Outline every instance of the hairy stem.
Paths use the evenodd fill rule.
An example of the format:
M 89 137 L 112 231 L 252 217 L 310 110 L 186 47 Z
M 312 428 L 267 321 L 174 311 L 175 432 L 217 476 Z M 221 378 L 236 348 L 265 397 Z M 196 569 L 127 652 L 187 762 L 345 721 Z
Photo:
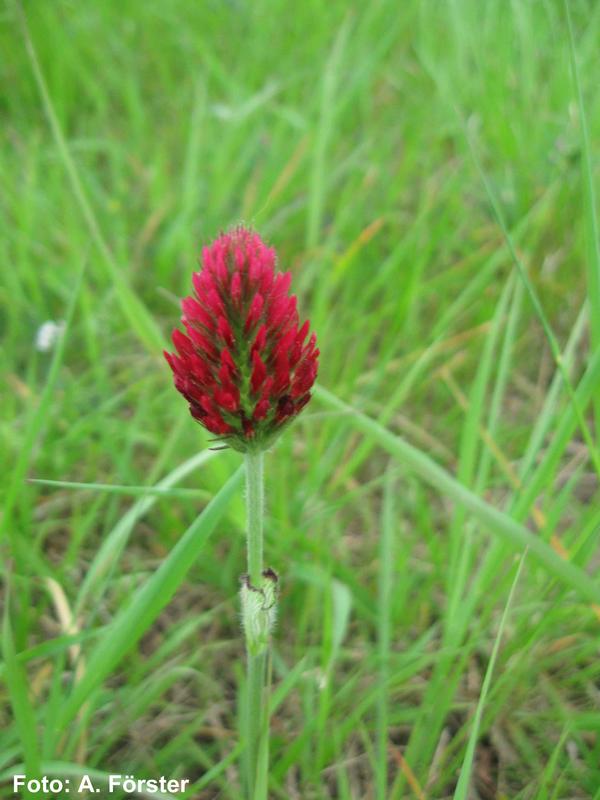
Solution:
M 263 527 L 264 503 L 263 452 L 247 452 L 245 457 L 246 461 L 246 493 L 247 515 L 247 565 L 250 582 L 256 586 L 260 585 L 263 568 Z
M 257 654 L 248 639 L 247 658 L 246 739 L 247 787 L 248 800 L 267 800 L 268 751 L 268 720 L 267 699 L 265 686 L 268 651 L 266 646 Z M 248 580 L 253 587 L 260 587 L 262 582 L 263 564 L 263 531 L 264 499 L 263 452 L 247 452 L 246 457 L 247 550 L 247 560 Z

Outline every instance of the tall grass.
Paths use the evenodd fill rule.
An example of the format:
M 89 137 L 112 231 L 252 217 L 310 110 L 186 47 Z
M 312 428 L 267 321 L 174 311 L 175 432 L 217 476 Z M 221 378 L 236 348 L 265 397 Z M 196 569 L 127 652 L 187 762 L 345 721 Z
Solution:
M 189 797 L 240 798 L 243 720 L 234 700 L 243 682 L 237 600 L 238 575 L 244 571 L 244 517 L 238 455 L 208 452 L 209 441 L 182 410 L 160 357 L 201 243 L 240 219 L 254 225 L 276 245 L 317 331 L 323 355 L 319 390 L 303 417 L 266 458 L 267 498 L 266 552 L 282 573 L 281 620 L 273 645 L 269 797 L 283 798 L 591 797 L 600 783 L 598 504 L 597 400 L 599 391 L 597 165 L 600 112 L 594 82 L 600 8 L 586 0 L 558 3 L 461 0 L 363 4 L 191 3 L 129 0 L 88 3 L 5 4 L 0 21 L 3 91 L 0 328 L 3 337 L 0 453 L 5 470 L 2 534 L 3 659 L 0 668 L 0 796 L 11 796 L 10 775 L 19 770 L 92 775 L 101 787 L 110 773 L 191 778 Z M 35 331 L 48 319 L 67 321 L 65 335 L 50 354 L 35 349 Z

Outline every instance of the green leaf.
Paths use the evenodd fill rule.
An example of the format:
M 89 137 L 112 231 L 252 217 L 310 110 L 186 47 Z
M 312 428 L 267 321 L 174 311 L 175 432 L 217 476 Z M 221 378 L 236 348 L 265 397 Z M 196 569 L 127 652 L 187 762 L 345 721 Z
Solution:
M 99 592 L 98 588 L 103 578 L 109 573 L 111 568 L 118 560 L 123 549 L 136 522 L 154 506 L 160 495 L 154 492 L 161 492 L 174 491 L 170 488 L 190 473 L 216 456 L 216 451 L 205 450 L 189 459 L 167 475 L 154 487 L 148 487 L 147 494 L 139 500 L 128 510 L 104 539 L 87 572 L 78 596 L 76 606 L 78 613 L 91 594 L 97 602 Z
M 570 6 L 568 2 L 564 0 L 564 6 L 567 23 L 571 67 L 578 105 L 582 156 L 581 162 L 586 214 L 586 235 L 588 252 L 586 261 L 587 271 L 587 292 L 590 313 L 589 320 L 592 352 L 597 352 L 600 348 L 600 231 L 598 223 L 597 206 L 594 182 L 594 169 L 590 137 L 575 45 Z M 600 397 L 594 397 L 596 423 L 600 422 Z
M 60 729 L 66 727 L 92 692 L 102 683 L 129 650 L 133 648 L 171 599 L 183 581 L 191 566 L 202 550 L 217 523 L 226 510 L 231 499 L 240 486 L 243 472 L 240 467 L 188 529 L 158 569 L 136 593 L 130 604 L 120 612 L 101 638 L 87 660 L 85 674 L 67 699 L 58 724 Z
M 3 620 L 2 643 L 3 656 L 5 668 L 4 675 L 22 749 L 27 773 L 31 778 L 40 774 L 40 761 L 39 746 L 37 738 L 37 725 L 34 710 L 29 697 L 26 677 L 23 666 L 18 661 L 15 650 L 10 617 L 9 589 L 7 584 Z
M 484 679 L 471 730 L 463 763 L 454 796 L 454 800 L 467 800 L 470 780 L 484 707 L 490 687 L 492 677 L 509 611 L 512 605 L 515 591 L 527 553 L 525 552 L 520 559 L 517 569 L 501 619 Z
M 512 518 L 489 504 L 458 481 L 423 452 L 400 437 L 391 433 L 374 420 L 350 406 L 319 385 L 315 390 L 315 396 L 328 407 L 344 414 L 346 421 L 358 430 L 370 437 L 432 486 L 455 502 L 462 504 L 491 533 L 503 540 L 519 551 L 529 548 L 531 556 L 547 569 L 552 575 L 588 601 L 596 604 L 600 603 L 600 588 L 584 571 L 558 556 L 548 544 Z

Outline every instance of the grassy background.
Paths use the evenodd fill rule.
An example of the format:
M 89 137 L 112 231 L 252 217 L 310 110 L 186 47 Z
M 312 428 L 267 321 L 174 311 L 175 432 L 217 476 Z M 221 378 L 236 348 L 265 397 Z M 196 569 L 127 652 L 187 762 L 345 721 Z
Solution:
M 254 225 L 278 249 L 281 264 L 292 270 L 301 306 L 320 336 L 321 385 L 379 424 L 376 435 L 319 396 L 267 459 L 267 560 L 283 577 L 274 666 L 271 798 L 600 798 L 599 610 L 572 585 L 598 567 L 598 450 L 593 435 L 600 416 L 600 264 L 593 192 L 600 116 L 596 87 L 600 5 L 570 1 L 580 94 L 573 77 L 566 9 L 554 0 L 459 0 L 369 4 L 128 0 L 35 2 L 2 6 L 0 309 L 2 389 L 0 449 L 6 487 L 2 529 L 3 622 L 0 697 L 0 795 L 12 796 L 8 778 L 15 769 L 128 774 L 192 778 L 191 798 L 240 798 L 237 690 L 244 676 L 236 591 L 244 567 L 243 504 L 238 483 L 218 493 L 241 462 L 236 453 L 203 454 L 208 442 L 174 391 L 160 351 L 178 317 L 177 298 L 188 291 L 200 244 L 240 219 Z M 528 528 L 556 559 L 545 564 L 497 536 L 498 531 L 415 474 L 392 445 L 397 435 L 413 443 L 478 496 Z M 70 317 L 67 333 L 51 354 L 34 349 L 40 324 Z M 190 534 L 190 552 L 155 572 L 212 497 L 215 501 Z M 95 484 L 82 488 L 25 483 L 27 477 Z M 140 488 L 168 477 L 167 488 L 149 495 Z M 565 583 L 560 564 L 572 561 L 575 579 Z

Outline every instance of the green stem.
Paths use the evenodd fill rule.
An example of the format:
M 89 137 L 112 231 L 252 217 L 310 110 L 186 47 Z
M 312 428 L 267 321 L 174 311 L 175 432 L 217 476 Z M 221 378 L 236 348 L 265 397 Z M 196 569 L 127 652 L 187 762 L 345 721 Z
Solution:
M 247 564 L 250 581 L 254 586 L 260 586 L 263 568 L 263 527 L 264 503 L 263 452 L 247 452 L 245 457 L 246 461 L 246 493 L 247 515 Z
M 267 796 L 268 748 L 268 718 L 266 712 L 265 679 L 266 673 L 267 651 L 265 650 L 257 655 L 247 655 L 247 728 L 248 800 L 266 800 Z
M 248 800 L 267 800 L 268 748 L 268 729 L 269 725 L 265 685 L 268 651 L 265 647 L 259 654 L 252 654 L 248 648 L 247 656 L 246 751 Z M 250 583 L 256 587 L 261 586 L 263 567 L 263 533 L 264 499 L 263 452 L 247 452 L 246 457 L 247 549 L 247 569 Z

